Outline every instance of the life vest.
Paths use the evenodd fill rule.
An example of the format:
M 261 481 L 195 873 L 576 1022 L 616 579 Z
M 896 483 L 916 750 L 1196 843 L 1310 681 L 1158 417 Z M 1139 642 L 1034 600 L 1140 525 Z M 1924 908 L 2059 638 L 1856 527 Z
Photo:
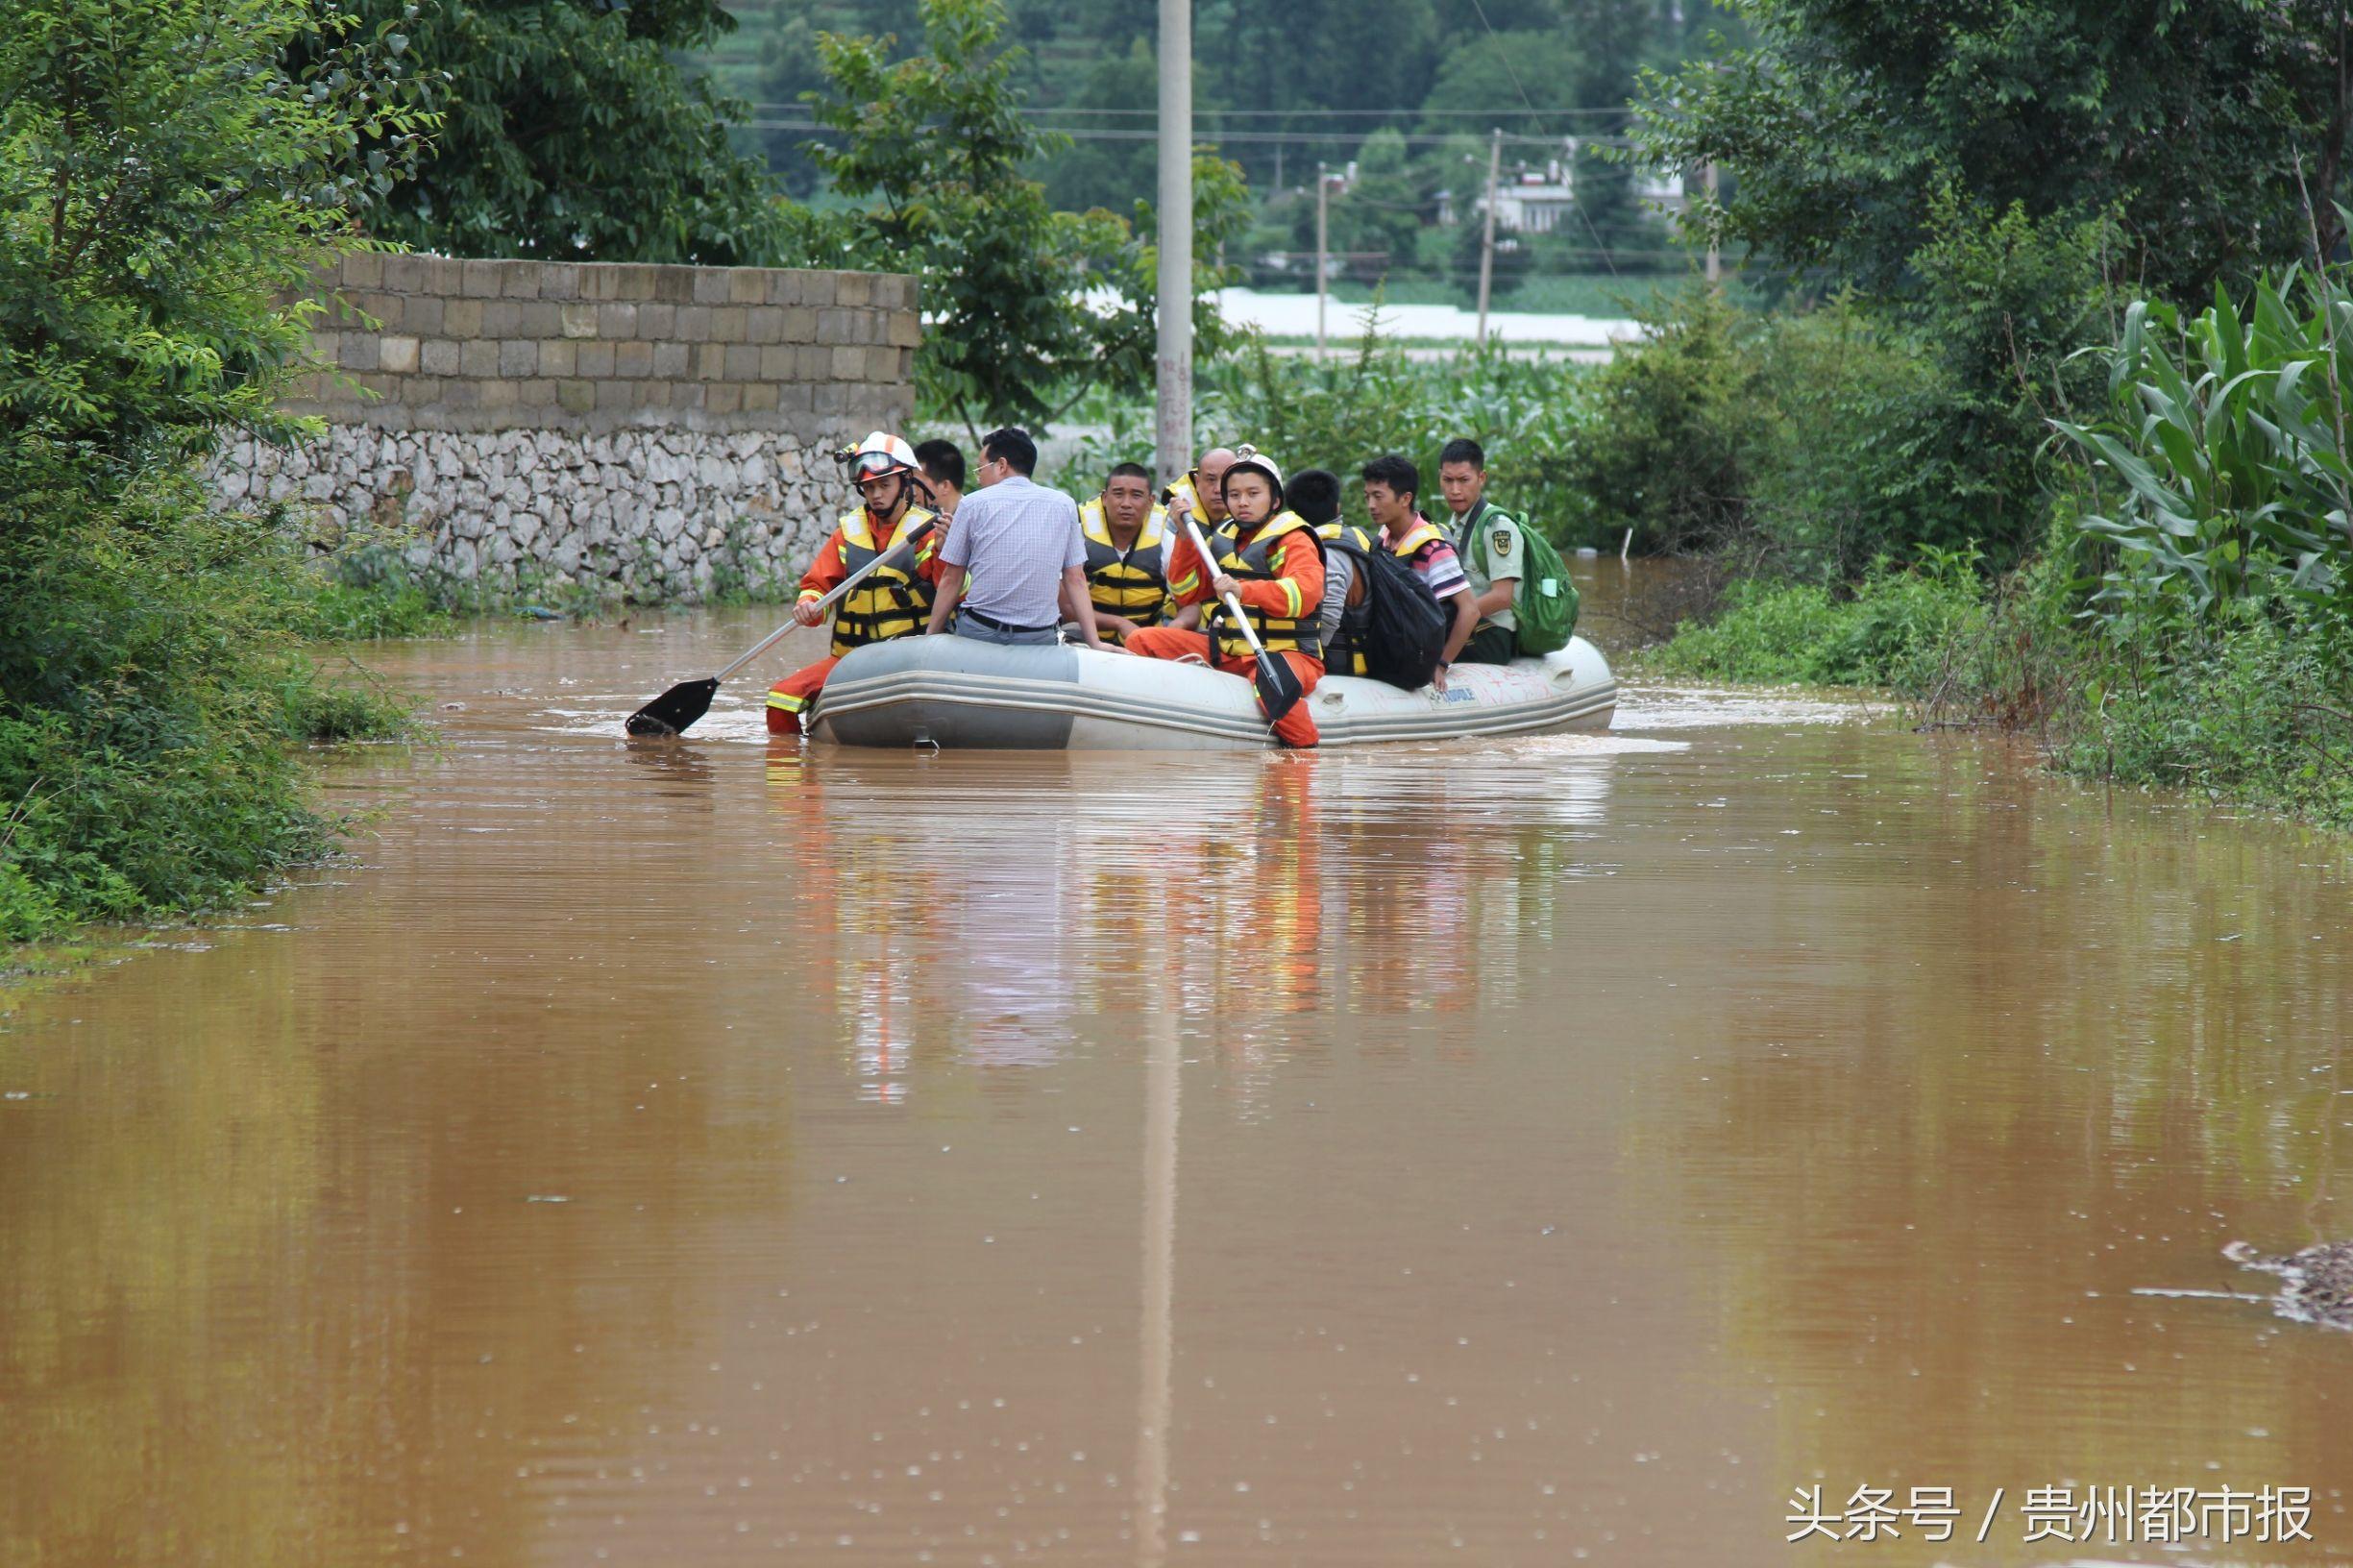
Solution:
M 1280 576 L 1272 569 L 1271 554 L 1276 544 L 1296 534 L 1321 554 L 1323 546 L 1314 529 L 1295 513 L 1286 509 L 1260 527 L 1248 548 L 1239 547 L 1238 526 L 1230 520 L 1213 532 L 1205 532 L 1214 570 L 1239 581 L 1274 581 Z M 1287 615 L 1243 608 L 1265 649 L 1271 652 L 1291 651 L 1318 659 L 1321 655 L 1320 599 L 1316 602 L 1296 604 Z M 1251 657 L 1251 649 L 1239 630 L 1232 625 L 1232 613 L 1221 600 L 1213 598 L 1204 601 L 1204 628 L 1212 634 L 1219 659 Z
M 895 564 L 883 565 L 846 595 L 835 607 L 831 651 L 838 657 L 865 645 L 920 633 L 925 628 L 934 596 L 934 585 L 918 574 L 933 555 L 936 530 L 917 550 L 915 561 L 903 567 Z M 839 523 L 842 563 L 851 574 L 894 549 L 911 529 L 933 517 L 930 511 L 910 505 L 887 544 L 877 546 L 865 507 L 844 515 Z
M 1158 625 L 1164 617 L 1167 597 L 1166 563 L 1169 545 L 1165 508 L 1156 505 L 1139 529 L 1134 545 L 1123 552 L 1113 540 L 1100 496 L 1083 504 L 1080 513 L 1086 554 L 1085 572 L 1093 607 L 1099 612 L 1121 616 L 1140 627 Z
M 1412 565 L 1417 557 L 1434 543 L 1450 543 L 1445 532 L 1426 518 L 1420 520 L 1405 536 L 1389 546 L 1394 554 Z
M 1180 494 L 1189 501 L 1192 517 L 1206 526 L 1206 520 L 1198 490 L 1197 471 L 1189 471 L 1162 490 L 1159 500 L 1160 505 L 1164 510 Z
M 1371 554 L 1379 547 L 1372 533 L 1363 527 L 1336 521 L 1316 527 L 1316 533 L 1325 543 L 1327 584 L 1321 623 L 1325 634 L 1323 656 L 1330 674 L 1364 676 L 1367 673 L 1365 660 L 1354 635 L 1360 629 L 1364 590 L 1359 580 L 1356 560 Z

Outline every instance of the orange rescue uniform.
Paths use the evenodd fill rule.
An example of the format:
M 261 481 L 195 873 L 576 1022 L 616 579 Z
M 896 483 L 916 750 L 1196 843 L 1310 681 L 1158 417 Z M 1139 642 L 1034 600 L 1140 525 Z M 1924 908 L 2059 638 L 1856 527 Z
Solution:
M 768 699 L 767 723 L 771 734 L 798 733 L 803 716 L 840 658 L 859 645 L 923 633 L 941 569 L 935 548 L 939 536 L 936 528 L 919 547 L 912 572 L 887 567 L 877 570 L 835 608 L 830 654 L 774 683 Z M 841 585 L 858 568 L 878 553 L 888 554 L 903 531 L 934 515 L 911 504 L 896 524 L 886 528 L 876 526 L 864 506 L 844 516 L 800 581 L 798 600 L 804 601 L 821 599 Z
M 1211 549 L 1222 556 L 1224 571 L 1238 579 L 1238 598 L 1268 650 L 1290 665 L 1305 694 L 1312 692 L 1324 672 L 1316 630 L 1324 590 L 1325 567 L 1315 532 L 1294 514 L 1284 510 L 1266 523 L 1237 535 L 1230 521 L 1210 537 Z M 1231 616 L 1209 586 L 1215 571 L 1206 568 L 1187 530 L 1176 538 L 1166 570 L 1171 596 L 1178 606 L 1203 604 L 1205 625 L 1214 617 L 1216 635 L 1166 625 L 1141 628 L 1125 644 L 1132 654 L 1171 660 L 1194 657 L 1245 679 L 1253 675 L 1256 663 L 1238 633 L 1223 624 Z M 1304 698 L 1273 726 L 1275 737 L 1287 747 L 1315 747 L 1319 734 Z

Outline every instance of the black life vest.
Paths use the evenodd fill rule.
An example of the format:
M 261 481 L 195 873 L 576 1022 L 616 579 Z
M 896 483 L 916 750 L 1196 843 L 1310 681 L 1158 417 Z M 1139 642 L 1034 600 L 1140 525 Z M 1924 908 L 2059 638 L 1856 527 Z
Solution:
M 1270 652 L 1291 651 L 1314 658 L 1321 658 L 1320 601 L 1305 602 L 1292 580 L 1279 577 L 1271 559 L 1275 548 L 1287 540 L 1305 543 L 1321 556 L 1323 546 L 1314 529 L 1295 513 L 1285 509 L 1260 527 L 1247 547 L 1240 546 L 1238 526 L 1230 520 L 1206 536 L 1215 571 L 1240 581 L 1282 581 L 1287 598 L 1296 600 L 1280 613 L 1243 608 L 1262 646 Z M 1221 600 L 1205 600 L 1203 627 L 1212 637 L 1218 659 L 1250 658 L 1252 650 Z
M 918 634 L 925 629 L 935 594 L 934 585 L 919 575 L 919 569 L 932 558 L 937 530 L 924 538 L 910 564 L 881 566 L 842 600 L 835 608 L 831 650 L 837 657 L 867 644 Z M 850 574 L 895 548 L 910 530 L 934 517 L 930 511 L 910 505 L 887 544 L 877 544 L 867 510 L 863 506 L 840 519 L 841 559 Z
M 1133 547 L 1123 552 L 1112 538 L 1100 497 L 1082 505 L 1080 513 L 1087 559 L 1085 571 L 1095 611 L 1123 617 L 1140 627 L 1158 625 L 1165 616 L 1167 596 L 1166 560 L 1170 543 L 1164 507 L 1155 505 L 1139 530 Z

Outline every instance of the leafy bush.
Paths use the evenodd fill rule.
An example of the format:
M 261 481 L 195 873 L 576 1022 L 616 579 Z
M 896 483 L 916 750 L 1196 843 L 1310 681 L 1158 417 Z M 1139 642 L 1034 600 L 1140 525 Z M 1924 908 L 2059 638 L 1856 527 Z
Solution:
M 1644 322 L 1642 337 L 1602 368 L 1593 380 L 1581 440 L 1566 443 L 1562 478 L 1571 491 L 1584 498 L 1587 514 L 1634 530 L 1634 545 L 1647 552 L 1684 552 L 1728 547 L 1745 534 L 1751 523 L 1754 464 L 1769 427 L 1761 323 L 1712 293 L 1701 293 Z
M 2112 547 L 2096 604 L 2109 616 L 2130 616 L 2168 599 L 2180 599 L 2195 618 L 2243 597 L 2285 595 L 2322 603 L 2341 595 L 2353 558 L 2353 457 L 2347 447 L 2345 387 L 2353 379 L 2353 329 L 2342 326 L 2353 302 L 2338 278 L 2291 269 L 2276 282 L 2258 282 L 2244 319 L 2226 294 L 2187 322 L 2166 303 L 2139 302 L 2130 306 L 2116 343 L 2093 353 L 2107 362 L 2108 408 L 2092 423 L 2052 422 L 2085 462 L 2086 504 L 2077 524 L 2087 536 Z
M 306 804 L 293 745 L 306 741 L 383 738 L 405 730 L 408 709 L 362 677 L 330 678 L 301 646 L 317 625 L 316 580 L 291 548 L 249 520 L 211 514 L 192 481 L 175 475 L 127 494 L 108 512 L 0 536 L 0 940 L 42 936 L 83 919 L 132 920 L 217 906 L 291 864 L 319 855 L 331 844 L 332 824 Z
M 1632 527 L 1634 548 L 1647 552 L 1719 552 L 1751 571 L 1828 583 L 1853 581 L 1880 556 L 1906 554 L 1917 545 L 1964 551 L 1985 537 L 1994 510 L 1983 499 L 1984 484 L 1957 455 L 1968 444 L 1954 424 L 1959 392 L 1921 336 L 1844 293 L 1821 308 L 1764 315 L 1738 307 L 1719 294 L 1686 292 L 1643 320 L 1643 336 L 1595 375 L 1579 440 L 1568 445 L 1558 478 L 1583 504 L 1592 532 L 1614 544 L 1611 528 Z
M 2293 598 L 2236 599 L 2157 647 L 2101 644 L 2105 657 L 2082 687 L 2077 719 L 2055 752 L 2059 765 L 2077 774 L 2143 787 L 2184 787 L 2288 812 L 2338 826 L 2353 827 L 2353 621 L 2341 605 L 2317 605 Z
M 405 108 L 398 35 L 293 0 L 25 0 L 0 31 L 0 939 L 41 935 L 79 920 L 143 919 L 216 905 L 330 844 L 332 825 L 305 801 L 294 744 L 397 732 L 406 715 L 378 693 L 328 679 L 300 649 L 300 639 L 325 629 L 312 576 L 266 521 L 211 514 L 194 474 L 195 461 L 227 427 L 290 439 L 309 428 L 277 412 L 285 378 L 310 369 L 300 289 L 321 258 L 357 246 L 349 207 L 382 194 L 426 123 Z
M 1949 650 L 1982 626 L 1985 613 L 1973 552 L 1931 552 L 1925 567 L 1897 571 L 1882 560 L 1848 599 L 1819 584 L 1749 578 L 1730 586 L 1720 617 L 1707 625 L 1684 624 L 1670 641 L 1646 655 L 1649 666 L 1663 674 L 1752 682 L 1889 686 L 1910 697 L 1926 697 L 1936 688 Z

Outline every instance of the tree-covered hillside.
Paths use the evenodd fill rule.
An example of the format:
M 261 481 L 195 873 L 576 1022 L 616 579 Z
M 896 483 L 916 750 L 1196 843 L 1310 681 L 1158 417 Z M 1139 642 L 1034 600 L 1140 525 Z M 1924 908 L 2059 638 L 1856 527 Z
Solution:
M 1502 130 L 1505 179 L 1574 185 L 1578 199 L 1550 232 L 1505 234 L 1496 276 L 1503 290 L 1531 276 L 1636 274 L 1682 266 L 1660 212 L 1637 192 L 1635 169 L 1603 156 L 1629 129 L 1629 105 L 1644 66 L 1672 69 L 1706 52 L 1709 34 L 1738 29 L 1735 20 L 1699 0 L 1199 0 L 1194 12 L 1196 136 L 1243 167 L 1260 201 L 1260 222 L 1231 259 L 1259 284 L 1306 283 L 1313 236 L 1315 169 L 1355 170 L 1330 199 L 1330 246 L 1348 255 L 1347 276 L 1405 294 L 1460 295 L 1477 278 L 1479 233 L 1467 217 L 1484 179 L 1490 133 Z M 1157 0 L 1010 0 L 1011 37 L 1028 51 L 1018 78 L 1032 119 L 1071 138 L 1035 169 L 1057 208 L 1122 210 L 1154 194 Z M 820 176 L 805 150 L 813 121 L 800 94 L 822 87 L 816 39 L 821 31 L 897 35 L 902 52 L 919 47 L 915 0 L 732 0 L 738 28 L 699 56 L 724 93 L 753 106 L 738 136 L 766 155 L 781 184 L 797 196 L 816 192 Z

